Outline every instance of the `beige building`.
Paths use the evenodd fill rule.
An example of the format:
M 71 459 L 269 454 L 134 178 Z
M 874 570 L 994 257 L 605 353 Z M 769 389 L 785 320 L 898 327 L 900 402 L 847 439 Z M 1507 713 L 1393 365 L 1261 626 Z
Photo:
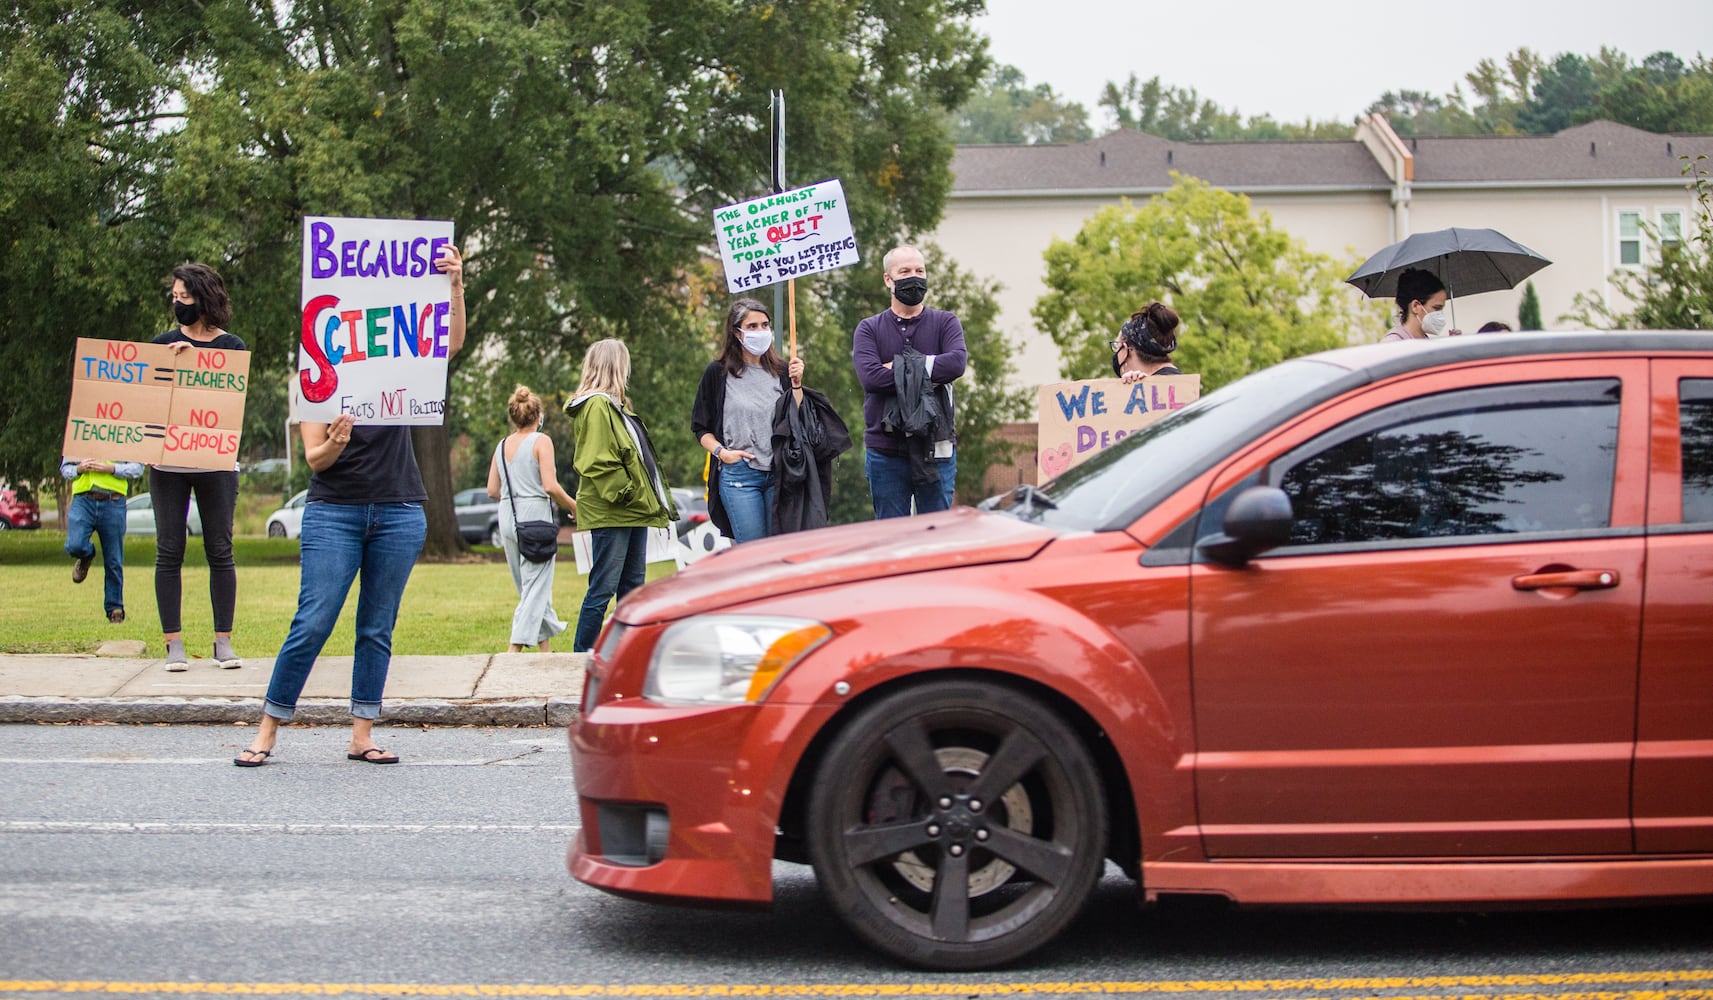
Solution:
M 1681 238 L 1695 219 L 1693 196 L 1682 174 L 1682 156 L 1713 155 L 1713 135 L 1658 135 L 1602 120 L 1546 136 L 1400 139 L 1378 114 L 1360 124 L 1351 141 L 1179 143 L 1124 129 L 1076 145 L 960 146 L 953 160 L 954 186 L 935 239 L 944 252 L 978 276 L 1001 282 L 999 324 L 1024 347 L 1017 361 L 1018 381 L 1032 385 L 1060 376 L 1057 346 L 1035 327 L 1029 310 L 1045 291 L 1043 252 L 1054 238 L 1072 239 L 1089 215 L 1126 197 L 1138 203 L 1169 188 L 1173 170 L 1241 194 L 1309 248 L 1356 264 L 1381 248 L 1413 233 L 1455 227 L 1494 228 L 1555 262 L 1533 276 L 1546 326 L 1553 329 L 1579 292 L 1593 292 L 1621 308 L 1609 275 L 1624 267 L 1636 267 L 1653 252 L 1638 224 L 1645 221 L 1668 238 Z M 1493 319 L 1517 325 L 1520 289 L 1457 298 L 1456 324 L 1468 332 Z

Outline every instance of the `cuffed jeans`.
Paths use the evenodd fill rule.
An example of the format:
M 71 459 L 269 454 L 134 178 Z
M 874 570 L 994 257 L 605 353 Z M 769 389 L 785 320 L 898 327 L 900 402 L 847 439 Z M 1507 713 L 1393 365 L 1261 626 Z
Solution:
M 265 713 L 281 721 L 290 720 L 307 679 L 344 606 L 352 581 L 359 576 L 350 712 L 356 718 L 378 719 L 390 660 L 392 634 L 408 579 L 426 536 L 426 519 L 421 503 L 339 504 L 317 501 L 305 505 L 301 536 L 301 575 L 298 608 L 285 641 L 276 658 L 264 706 Z
M 90 536 L 98 536 L 104 568 L 104 611 L 108 613 L 123 608 L 123 540 L 126 530 L 126 504 L 124 498 L 96 499 L 85 492 L 72 496 L 68 514 L 65 552 L 75 559 L 93 559 L 96 552 Z
M 719 494 L 733 532 L 733 540 L 738 543 L 767 536 L 771 533 L 774 493 L 773 473 L 755 470 L 745 460 L 722 466 L 719 477 Z
M 591 532 L 591 564 L 586 595 L 582 605 L 573 640 L 573 652 L 585 652 L 591 650 L 600 633 L 609 602 L 616 596 L 619 600 L 646 581 L 648 528 L 642 527 L 594 528 Z
M 911 462 L 908 457 L 883 455 L 871 447 L 865 450 L 865 472 L 869 482 L 875 519 L 909 516 L 913 499 L 916 513 L 927 513 L 946 510 L 951 507 L 954 493 L 956 470 L 956 453 L 946 460 L 936 462 L 940 481 L 920 484 L 912 483 Z
M 237 583 L 232 538 L 240 474 L 233 470 L 186 473 L 149 469 L 150 490 L 155 517 L 157 546 L 154 582 L 162 633 L 171 634 L 181 632 L 182 565 L 185 557 L 189 504 L 194 494 L 202 527 L 205 558 L 210 571 L 209 586 L 215 634 L 233 632 Z

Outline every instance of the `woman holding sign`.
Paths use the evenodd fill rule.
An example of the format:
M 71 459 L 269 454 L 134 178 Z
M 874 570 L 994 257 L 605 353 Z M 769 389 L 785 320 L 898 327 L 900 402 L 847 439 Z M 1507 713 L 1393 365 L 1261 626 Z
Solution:
M 800 357 L 783 362 L 776 351 L 770 313 L 758 300 L 743 298 L 731 303 L 726 319 L 721 354 L 705 368 L 693 406 L 690 425 L 700 444 L 710 455 L 708 493 L 710 519 L 722 533 L 739 543 L 771 534 L 775 496 L 772 446 L 776 408 L 781 397 L 788 392 L 801 404 L 804 364 Z
M 158 610 L 166 649 L 164 666 L 167 671 L 185 671 L 188 666 L 181 625 L 182 567 L 185 555 L 189 504 L 194 496 L 200 515 L 213 616 L 213 659 L 224 669 L 241 668 L 242 662 L 232 646 L 237 584 L 232 539 L 239 476 L 235 461 L 232 468 L 219 470 L 157 465 L 149 469 L 149 487 L 156 520 L 157 549 L 154 580 Z M 168 345 L 179 358 L 193 348 L 246 351 L 246 343 L 224 329 L 230 320 L 230 302 L 221 277 L 212 267 L 198 263 L 186 263 L 172 269 L 168 299 L 178 325 L 154 338 L 152 343 Z
M 372 764 L 396 764 L 400 759 L 375 745 L 372 737 L 390 664 L 393 629 L 411 571 L 426 537 L 425 490 L 412 446 L 410 425 L 360 425 L 346 412 L 329 423 L 304 421 L 301 427 L 311 478 L 302 526 L 300 594 L 296 613 L 276 660 L 264 703 L 260 729 L 251 743 L 233 762 L 240 767 L 259 767 L 269 762 L 281 723 L 290 720 L 311 670 L 340 615 L 353 581 L 359 579 L 351 700 L 352 726 L 347 759 Z M 434 266 L 450 278 L 448 358 L 461 350 L 466 330 L 461 257 L 448 245 Z
M 1170 356 L 1178 344 L 1176 333 L 1180 318 L 1174 311 L 1156 300 L 1134 314 L 1122 325 L 1119 338 L 1108 343 L 1113 352 L 1112 365 L 1114 375 L 1128 384 L 1151 375 L 1178 375 L 1183 373 L 1172 363 Z

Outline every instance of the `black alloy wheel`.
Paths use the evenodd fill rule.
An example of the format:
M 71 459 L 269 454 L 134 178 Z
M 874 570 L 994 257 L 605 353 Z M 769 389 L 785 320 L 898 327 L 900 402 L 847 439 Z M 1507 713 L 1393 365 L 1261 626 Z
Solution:
M 984 969 L 1015 960 L 1051 941 L 1081 912 L 1103 871 L 1107 816 L 1097 769 L 1077 733 L 1044 705 L 1006 686 L 963 680 L 934 682 L 901 690 L 865 708 L 836 739 L 817 772 L 809 806 L 809 851 L 819 881 L 837 913 L 860 938 L 896 959 L 934 970 Z

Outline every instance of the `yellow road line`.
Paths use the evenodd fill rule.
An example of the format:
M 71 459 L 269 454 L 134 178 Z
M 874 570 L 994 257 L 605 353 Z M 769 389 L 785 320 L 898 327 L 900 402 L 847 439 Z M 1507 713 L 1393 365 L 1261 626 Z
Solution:
M 793 997 L 1033 996 L 1080 994 L 1269 993 L 1310 991 L 1329 994 L 1314 1000 L 1713 1000 L 1713 988 L 1665 989 L 1666 984 L 1713 983 L 1713 970 L 1665 970 L 1661 971 L 1453 976 L 1154 981 L 1002 982 L 927 982 L 892 984 L 458 984 L 350 983 L 137 982 L 90 980 L 0 980 L 0 994 L 139 994 L 249 996 L 529 997 Z M 1510 988 L 1627 986 L 1646 984 L 1645 989 L 1524 992 Z M 1452 991 L 1407 994 L 1396 992 L 1370 995 L 1364 991 Z M 1459 992 L 1496 989 L 1500 992 Z

